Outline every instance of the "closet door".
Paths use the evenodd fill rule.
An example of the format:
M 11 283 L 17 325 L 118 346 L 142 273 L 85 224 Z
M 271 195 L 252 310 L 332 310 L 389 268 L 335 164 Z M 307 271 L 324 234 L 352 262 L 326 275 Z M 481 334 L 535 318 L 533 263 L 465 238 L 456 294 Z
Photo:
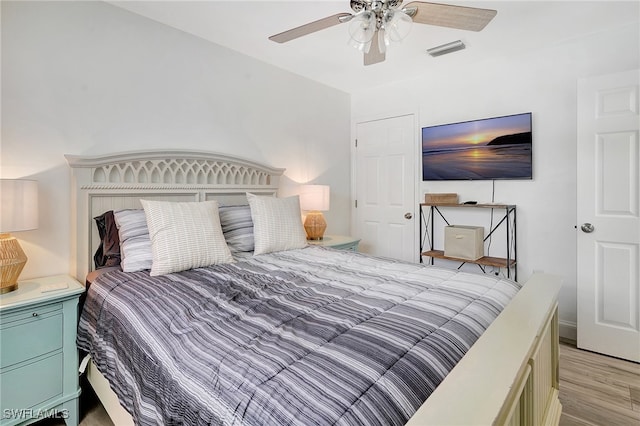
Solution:
M 360 250 L 366 253 L 409 261 L 416 261 L 418 253 L 416 247 L 418 237 L 416 230 L 419 218 L 417 212 L 416 189 L 418 185 L 416 169 L 416 159 L 418 148 L 416 125 L 414 114 L 357 123 L 356 130 L 355 168 L 356 192 L 355 220 L 356 234 L 361 239 Z

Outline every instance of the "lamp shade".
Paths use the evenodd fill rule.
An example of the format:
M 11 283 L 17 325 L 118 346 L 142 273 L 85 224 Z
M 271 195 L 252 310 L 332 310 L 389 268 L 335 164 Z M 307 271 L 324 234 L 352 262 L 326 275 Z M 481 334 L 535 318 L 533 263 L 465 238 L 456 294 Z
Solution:
M 37 229 L 38 225 L 38 190 L 37 181 L 17 179 L 0 179 L 0 233 L 9 233 Z
M 302 210 L 313 211 L 328 211 L 330 207 L 330 187 L 327 185 L 302 185 L 300 195 L 300 205 Z

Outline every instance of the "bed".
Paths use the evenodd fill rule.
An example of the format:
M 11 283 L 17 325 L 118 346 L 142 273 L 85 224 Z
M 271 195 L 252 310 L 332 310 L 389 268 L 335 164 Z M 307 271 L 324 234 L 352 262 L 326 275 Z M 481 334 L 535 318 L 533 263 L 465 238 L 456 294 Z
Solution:
M 561 279 L 538 273 L 522 286 L 509 280 L 381 259 L 357 253 L 312 247 L 302 247 L 258 255 L 234 254 L 236 261 L 152 278 L 147 271 L 128 273 L 114 270 L 97 279 L 91 286 L 85 307 L 101 314 L 84 314 L 84 328 L 103 332 L 92 337 L 80 329 L 79 346 L 92 352 L 88 379 L 115 424 L 240 424 L 523 424 L 558 424 L 561 408 L 558 398 L 558 343 L 557 298 Z M 109 210 L 140 209 L 140 199 L 156 201 L 216 201 L 221 205 L 247 205 L 247 193 L 275 196 L 283 170 L 224 155 L 190 151 L 150 151 L 94 157 L 66 156 L 73 173 L 73 221 L 76 232 L 74 275 L 82 281 L 93 268 L 93 255 L 101 240 L 93 219 Z M 160 324 L 140 323 L 146 317 L 167 316 Z M 190 354 L 186 361 L 175 361 L 181 351 Z M 112 342 L 120 342 L 120 355 L 107 356 L 117 351 Z M 430 315 L 423 312 L 426 305 L 436 306 Z M 441 311 L 452 311 L 449 317 L 440 317 Z M 439 356 L 424 351 L 430 345 Z M 177 305 L 175 313 L 168 314 L 170 305 Z M 136 372 L 134 364 L 147 366 Z M 126 298 L 134 301 L 123 308 Z

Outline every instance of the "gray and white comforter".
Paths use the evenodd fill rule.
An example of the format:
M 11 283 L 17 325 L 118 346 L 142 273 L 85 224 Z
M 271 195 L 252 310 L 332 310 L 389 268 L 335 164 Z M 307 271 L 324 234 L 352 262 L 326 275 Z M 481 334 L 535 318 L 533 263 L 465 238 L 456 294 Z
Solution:
M 477 275 L 377 258 L 351 252 L 309 247 L 302 249 L 251 257 L 239 262 L 151 278 L 147 272 L 105 274 L 91 285 L 79 324 L 78 345 L 91 356 L 137 424 L 195 425 L 216 424 L 278 425 L 389 424 L 405 423 L 518 291 L 519 284 L 487 275 Z

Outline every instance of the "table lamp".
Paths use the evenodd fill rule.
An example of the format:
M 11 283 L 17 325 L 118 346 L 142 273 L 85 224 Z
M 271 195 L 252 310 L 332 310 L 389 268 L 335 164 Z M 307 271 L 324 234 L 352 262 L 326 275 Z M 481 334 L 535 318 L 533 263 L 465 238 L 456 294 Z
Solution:
M 11 292 L 18 288 L 17 280 L 26 263 L 27 258 L 18 241 L 9 233 L 36 229 L 38 225 L 38 195 L 37 182 L 32 180 L 12 179 L 0 179 L 0 294 Z
M 308 240 L 322 240 L 327 225 L 322 212 L 329 210 L 330 202 L 330 187 L 327 185 L 302 185 L 300 195 L 300 205 L 302 210 L 308 211 L 304 224 L 305 232 L 306 230 Z

